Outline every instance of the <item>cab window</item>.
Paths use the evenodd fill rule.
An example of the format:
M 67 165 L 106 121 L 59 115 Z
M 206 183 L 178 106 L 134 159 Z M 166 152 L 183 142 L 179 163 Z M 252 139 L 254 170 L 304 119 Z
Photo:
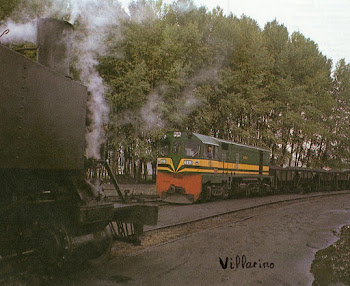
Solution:
M 218 154 L 218 150 L 217 146 L 211 145 L 206 145 L 205 152 L 205 157 L 206 157 L 210 159 L 217 159 Z
M 214 157 L 214 149 L 212 145 L 206 145 L 206 151 L 205 156 L 210 159 L 213 159 Z
M 165 156 L 169 155 L 170 147 L 170 143 L 168 139 L 165 139 L 161 140 L 159 148 L 159 152 L 160 156 Z
M 199 157 L 200 155 L 200 144 L 196 142 L 186 142 L 185 145 L 185 156 L 194 157 Z
M 173 144 L 173 154 L 180 154 L 181 152 L 181 142 L 179 141 L 174 141 Z

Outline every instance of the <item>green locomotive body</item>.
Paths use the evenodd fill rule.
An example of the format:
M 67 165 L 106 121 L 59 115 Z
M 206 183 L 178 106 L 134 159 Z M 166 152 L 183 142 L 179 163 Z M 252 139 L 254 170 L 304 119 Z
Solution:
M 208 200 L 214 197 L 221 197 L 225 198 L 235 196 L 242 192 L 255 191 L 260 192 L 267 186 L 271 186 L 271 179 L 269 172 L 270 151 L 259 148 L 219 139 L 195 133 L 173 132 L 168 132 L 161 144 L 161 156 L 157 161 L 157 190 L 159 195 L 164 201 L 178 203 L 192 203 L 199 200 L 203 201 Z

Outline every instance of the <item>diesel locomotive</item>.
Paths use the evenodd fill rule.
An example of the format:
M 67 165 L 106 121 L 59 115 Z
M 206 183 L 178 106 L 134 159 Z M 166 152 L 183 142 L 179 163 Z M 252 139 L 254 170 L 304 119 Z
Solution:
M 160 151 L 163 156 L 157 159 L 157 179 L 156 183 L 159 196 L 166 202 L 181 203 L 190 203 L 209 200 L 214 197 L 220 197 L 227 198 L 232 196 L 232 189 L 243 189 L 243 184 L 250 190 L 267 187 L 271 184 L 272 179 L 269 174 L 269 169 L 270 151 L 263 149 L 235 143 L 195 133 L 175 132 L 169 132 L 161 142 Z
M 137 205 L 116 204 L 108 201 L 97 187 L 86 179 L 85 141 L 87 105 L 87 87 L 69 78 L 69 64 L 70 36 L 74 28 L 67 22 L 50 19 L 41 19 L 38 23 L 38 61 L 33 61 L 0 44 L 0 209 L 0 268 L 5 269 L 4 265 L 13 261 L 35 261 L 43 265 L 56 267 L 77 259 L 88 259 L 98 257 L 110 249 L 113 236 L 118 236 L 117 229 L 122 230 L 120 234 L 135 236 L 141 233 L 143 224 L 155 224 L 157 220 L 157 208 Z
M 165 202 L 185 204 L 200 201 L 205 201 L 216 198 L 224 198 L 268 194 L 280 192 L 301 192 L 343 190 L 350 187 L 350 179 L 349 172 L 345 171 L 313 169 L 291 167 L 283 168 L 269 165 L 271 155 L 269 150 L 236 143 L 199 134 L 186 132 L 167 132 L 160 144 L 160 155 L 157 159 L 157 177 L 156 182 L 158 195 Z

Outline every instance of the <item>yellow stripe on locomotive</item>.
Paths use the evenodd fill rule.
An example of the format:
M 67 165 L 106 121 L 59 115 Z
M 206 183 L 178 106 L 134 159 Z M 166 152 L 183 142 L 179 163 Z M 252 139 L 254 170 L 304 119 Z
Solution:
M 204 196 L 205 189 L 210 190 L 210 195 L 217 196 L 228 196 L 234 193 L 232 185 L 243 180 L 246 182 L 251 181 L 255 183 L 270 179 L 269 174 L 269 165 L 270 153 L 268 150 L 240 144 L 194 133 L 187 133 L 175 132 L 167 134 L 161 144 L 160 149 L 163 156 L 157 159 L 157 187 L 158 193 L 163 200 L 172 202 L 185 203 L 192 203 Z

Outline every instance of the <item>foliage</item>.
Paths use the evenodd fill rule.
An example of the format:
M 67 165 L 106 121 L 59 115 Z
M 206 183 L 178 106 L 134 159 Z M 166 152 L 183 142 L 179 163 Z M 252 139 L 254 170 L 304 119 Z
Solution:
M 272 164 L 318 167 L 348 168 L 350 151 L 349 107 L 350 99 L 350 66 L 343 60 L 339 62 L 332 75 L 332 62 L 319 51 L 317 44 L 298 32 L 290 34 L 285 26 L 275 20 L 267 23 L 264 28 L 259 27 L 256 21 L 246 16 L 238 18 L 231 15 L 226 16 L 219 7 L 210 11 L 203 7 L 196 7 L 191 0 L 180 0 L 168 5 L 159 0 L 138 0 L 129 5 L 129 17 L 122 20 L 118 27 L 110 27 L 112 35 L 105 44 L 110 48 L 104 56 L 100 57 L 98 69 L 108 87 L 107 99 L 110 105 L 109 148 L 120 172 L 137 174 L 137 164 L 156 161 L 158 142 L 166 131 L 173 130 L 191 131 L 266 148 L 272 151 Z M 39 13 L 54 3 L 50 0 L 41 1 L 31 0 L 27 2 L 27 13 Z M 57 17 L 65 18 L 69 13 L 66 0 L 54 2 L 65 7 Z M 9 2 L 24 5 L 21 0 Z M 10 13 L 12 5 L 3 15 Z
M 8 17 L 12 12 L 18 5 L 20 1 L 21 0 L 0 0 L 0 21 Z
M 350 247 L 350 226 L 347 225 L 342 227 L 339 240 L 332 245 L 324 249 L 320 250 L 316 253 L 315 258 L 311 266 L 310 272 L 314 275 L 315 279 L 312 284 L 313 286 L 332 285 L 349 285 L 350 281 L 350 259 L 349 255 Z
M 348 141 L 348 113 L 347 95 L 349 88 L 349 67 L 341 61 L 333 78 L 331 74 L 332 62 L 321 54 L 316 43 L 298 33 L 289 34 L 287 29 L 276 21 L 268 22 L 262 30 L 253 19 L 245 16 L 240 17 L 225 16 L 220 8 L 209 11 L 202 7 L 196 8 L 191 1 L 179 1 L 170 5 L 160 5 L 160 1 L 142 1 L 154 15 L 142 21 L 129 20 L 123 23 L 123 39 L 115 44 L 115 53 L 103 59 L 100 68 L 104 78 L 111 88 L 108 98 L 113 106 L 113 131 L 110 135 L 117 141 L 126 127 L 130 133 L 129 142 L 141 138 L 153 144 L 147 154 L 153 154 L 148 159 L 154 160 L 156 153 L 153 148 L 165 130 L 180 130 L 191 131 L 270 149 L 273 164 L 315 167 L 345 167 L 348 161 L 349 150 L 342 148 Z M 139 6 L 135 5 L 133 13 L 137 14 Z

